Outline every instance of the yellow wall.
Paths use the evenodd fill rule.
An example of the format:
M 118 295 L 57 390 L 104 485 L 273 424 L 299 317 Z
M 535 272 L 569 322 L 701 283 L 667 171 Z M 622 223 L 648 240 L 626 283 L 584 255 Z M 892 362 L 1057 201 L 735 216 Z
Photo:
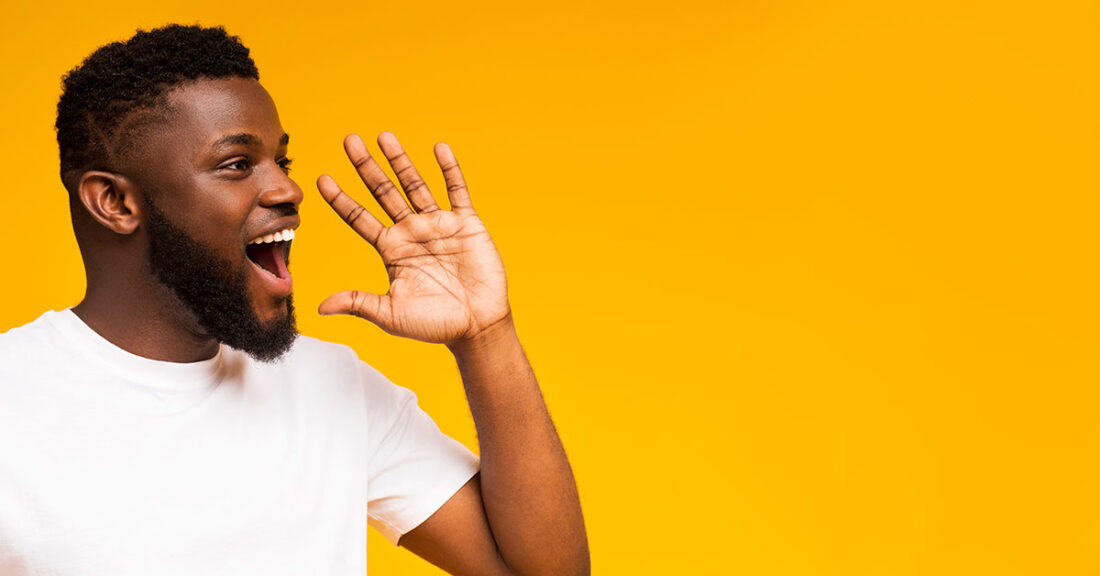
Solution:
M 350 287 L 385 290 L 385 273 L 372 251 L 331 215 L 311 184 L 322 170 L 349 187 L 355 182 L 339 145 L 346 132 L 395 131 L 424 169 L 436 140 L 451 142 L 508 268 L 516 319 L 577 472 L 597 574 L 1096 574 L 1100 569 L 1100 400 L 1097 218 L 1100 214 L 1100 9 L 1095 2 L 645 1 L 523 3 L 365 0 L 359 2 L 171 3 L 9 3 L 0 17 L 0 156 L 4 161 L 0 330 L 79 301 L 84 282 L 59 180 L 52 125 L 60 75 L 99 45 L 169 21 L 224 24 L 250 46 L 292 138 L 296 177 L 309 193 L 293 260 L 303 333 L 346 343 L 398 382 L 414 388 L 445 430 L 471 445 L 476 441 L 457 377 L 445 348 L 397 340 L 354 318 L 319 318 L 312 312 L 324 295 Z M 436 574 L 436 570 L 372 534 L 369 563 L 374 574 Z

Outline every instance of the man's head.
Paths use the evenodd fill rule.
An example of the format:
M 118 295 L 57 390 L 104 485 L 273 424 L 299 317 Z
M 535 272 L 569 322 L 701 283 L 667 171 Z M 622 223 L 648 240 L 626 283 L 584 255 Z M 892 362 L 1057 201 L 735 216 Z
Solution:
M 81 174 L 89 170 L 116 170 L 119 158 L 140 143 L 141 127 L 156 122 L 166 112 L 164 95 L 179 85 L 202 78 L 259 78 L 258 71 L 246 47 L 222 28 L 171 25 L 151 31 L 140 31 L 125 42 L 114 42 L 98 49 L 63 78 L 63 92 L 58 104 L 56 128 L 60 154 L 61 178 L 67 190 L 73 195 Z
M 166 288 L 167 299 L 149 293 L 149 302 L 179 309 L 173 315 L 188 319 L 189 330 L 210 336 L 263 360 L 276 359 L 292 345 L 295 335 L 290 276 L 286 269 L 290 241 L 272 241 L 271 234 L 296 227 L 301 191 L 288 176 L 287 138 L 272 100 L 258 82 L 258 74 L 246 48 L 219 28 L 171 26 L 135 35 L 131 40 L 102 47 L 66 76 L 57 118 L 62 180 L 70 194 L 74 225 L 89 272 L 89 281 L 115 286 L 122 278 L 143 275 Z

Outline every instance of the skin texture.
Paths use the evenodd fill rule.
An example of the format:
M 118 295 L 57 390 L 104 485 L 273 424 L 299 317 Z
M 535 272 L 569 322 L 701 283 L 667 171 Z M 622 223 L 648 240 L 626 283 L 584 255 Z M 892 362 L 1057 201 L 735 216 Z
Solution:
M 148 265 L 150 239 L 146 199 L 155 204 L 183 233 L 200 240 L 215 257 L 239 267 L 252 266 L 245 253 L 246 243 L 260 234 L 298 225 L 297 207 L 302 199 L 302 191 L 286 172 L 286 140 L 272 99 L 257 81 L 241 79 L 193 81 L 174 90 L 166 97 L 169 111 L 161 122 L 145 129 L 142 144 L 120 160 L 113 171 L 89 171 L 82 176 L 77 196 L 83 207 L 74 206 L 74 226 L 89 280 L 85 300 L 73 309 L 88 325 L 109 340 L 132 353 L 159 360 L 189 362 L 210 358 L 217 352 L 218 342 L 168 288 L 158 282 Z M 270 324 L 287 316 L 286 296 L 266 290 L 257 271 L 250 271 L 244 283 L 259 323 Z M 224 138 L 241 135 L 249 136 L 225 143 Z
M 440 209 L 393 134 L 383 133 L 377 142 L 401 184 L 390 182 L 356 134 L 345 139 L 345 150 L 374 198 L 394 223 L 383 225 L 325 175 L 317 181 L 322 196 L 345 221 L 379 252 L 390 276 L 389 293 L 381 295 L 353 290 L 332 295 L 319 306 L 320 314 L 355 314 L 396 335 L 446 345 L 458 364 L 479 437 L 482 470 L 429 519 L 405 535 L 400 544 L 451 573 L 475 575 L 589 574 L 589 557 L 583 521 L 573 475 L 513 325 L 503 264 L 485 226 L 476 214 L 453 152 L 442 143 L 434 151 L 446 181 L 451 210 Z M 219 342 L 171 291 L 158 282 L 148 266 L 149 243 L 147 198 L 178 228 L 228 264 L 246 266 L 245 243 L 259 235 L 297 225 L 302 192 L 286 173 L 286 138 L 270 95 L 253 79 L 200 80 L 175 89 L 168 97 L 169 111 L 162 122 L 145 130 L 144 143 L 110 170 L 84 173 L 74 207 L 74 224 L 88 273 L 88 293 L 74 311 L 93 329 L 123 349 L 149 358 L 180 362 L 211 358 Z M 285 295 L 278 293 L 255 272 L 244 280 L 254 314 L 263 325 L 275 323 L 289 314 Z
M 319 312 L 353 314 L 369 320 L 391 334 L 446 344 L 457 361 L 478 434 L 481 456 L 481 472 L 434 515 L 402 538 L 400 544 L 452 574 L 491 575 L 503 574 L 550 575 L 588 574 L 590 570 L 586 536 L 574 479 L 563 448 L 548 413 L 533 372 L 518 339 L 507 297 L 506 279 L 501 258 L 475 210 L 455 156 L 446 144 L 437 144 L 434 152 L 447 186 L 450 210 L 441 210 L 394 135 L 384 132 L 377 143 L 399 180 L 400 189 L 386 177 L 357 134 L 345 138 L 345 150 L 368 190 L 394 223 L 385 227 L 326 175 L 318 179 L 320 193 L 354 230 L 378 251 L 389 273 L 390 289 L 384 296 L 352 290 L 335 294 L 320 304 Z
M 277 360 L 291 348 L 297 336 L 291 297 L 285 299 L 287 314 L 262 324 L 252 307 L 248 280 L 253 271 L 253 263 L 222 260 L 199 240 L 188 235 L 178 228 L 153 204 L 146 202 L 147 212 L 146 227 L 149 233 L 149 266 L 160 282 L 171 288 L 174 293 L 195 315 L 201 326 L 210 334 L 223 343 L 246 352 L 258 361 L 269 362 Z

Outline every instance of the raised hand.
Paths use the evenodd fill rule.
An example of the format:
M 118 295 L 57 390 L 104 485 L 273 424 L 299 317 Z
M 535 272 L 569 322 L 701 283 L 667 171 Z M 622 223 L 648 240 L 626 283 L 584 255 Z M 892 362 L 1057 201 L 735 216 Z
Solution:
M 338 186 L 330 176 L 322 174 L 317 183 L 320 193 L 345 222 L 378 251 L 389 274 L 390 290 L 384 295 L 355 290 L 343 291 L 328 297 L 317 309 L 322 314 L 352 313 L 374 323 L 389 333 L 428 342 L 451 344 L 470 340 L 492 327 L 511 320 L 505 273 L 498 251 L 472 205 L 461 170 L 449 146 L 439 142 L 433 150 L 446 182 L 451 211 L 441 209 L 394 135 L 383 132 L 377 141 L 400 183 L 400 191 L 377 164 L 358 135 L 350 135 L 343 141 L 346 153 L 366 186 L 394 224 L 386 227 Z

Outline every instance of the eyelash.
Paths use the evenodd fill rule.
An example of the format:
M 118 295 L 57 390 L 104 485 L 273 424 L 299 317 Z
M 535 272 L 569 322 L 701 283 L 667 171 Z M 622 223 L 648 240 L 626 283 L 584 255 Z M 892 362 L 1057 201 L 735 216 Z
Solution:
M 251 162 L 248 158 L 243 158 L 234 161 L 223 166 L 224 169 L 239 170 L 247 170 L 252 167 Z M 293 162 L 292 158 L 285 157 L 275 161 L 285 173 L 289 174 L 291 170 L 291 166 Z M 243 165 L 237 168 L 233 167 L 238 165 Z

